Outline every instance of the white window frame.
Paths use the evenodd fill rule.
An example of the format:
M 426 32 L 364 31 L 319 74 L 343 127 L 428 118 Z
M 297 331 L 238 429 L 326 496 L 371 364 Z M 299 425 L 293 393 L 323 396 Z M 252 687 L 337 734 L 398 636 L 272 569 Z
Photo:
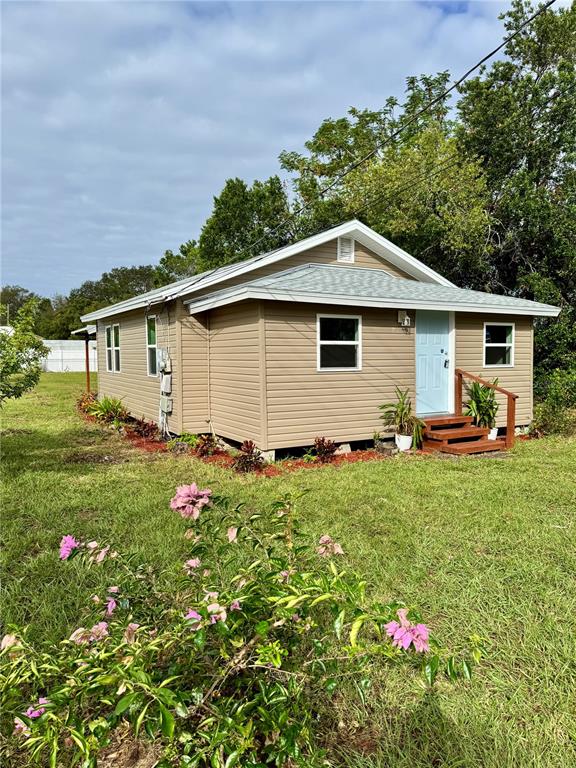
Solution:
M 351 237 L 343 236 L 338 238 L 337 243 L 337 262 L 344 263 L 355 263 L 355 240 Z M 341 243 L 342 239 L 351 240 L 352 250 L 350 256 L 342 256 Z
M 147 315 L 145 319 L 145 331 L 146 353 L 147 376 L 157 378 L 159 374 L 158 358 L 157 354 L 158 344 L 158 339 L 157 335 L 158 329 L 157 315 Z M 148 339 L 148 321 L 154 319 L 155 329 L 155 344 L 153 345 L 149 344 Z M 149 350 L 154 348 L 156 351 L 156 373 L 151 373 L 150 368 L 150 361 Z
M 121 364 L 120 359 L 121 355 L 120 350 L 120 324 L 116 323 L 116 324 L 107 325 L 105 328 L 106 356 L 106 371 L 112 373 L 121 373 Z M 114 329 L 118 327 L 118 346 L 115 346 L 114 341 Z M 118 351 L 119 364 L 116 369 L 116 351 Z M 111 351 L 111 368 L 109 365 L 108 351 Z M 108 344 L 108 331 L 110 331 L 110 347 Z
M 107 325 L 104 330 L 105 336 L 105 343 L 106 365 L 106 371 L 110 373 L 114 371 L 114 363 L 113 340 L 112 325 Z
M 338 372 L 358 372 L 362 370 L 362 315 L 331 314 L 322 313 L 316 315 L 317 367 L 317 372 L 325 373 Z M 321 341 L 321 320 L 326 318 L 341 319 L 352 319 L 358 321 L 358 339 L 355 341 Z M 337 344 L 345 346 L 357 346 L 357 367 L 321 367 L 321 346 L 325 344 L 333 345 Z
M 513 368 L 515 364 L 515 322 L 495 322 L 485 321 L 483 327 L 483 368 Z M 495 326 L 512 327 L 512 333 L 511 342 L 501 343 L 486 343 L 486 330 L 487 326 Z M 496 364 L 488 364 L 486 361 L 486 348 L 507 348 L 510 347 L 510 363 Z

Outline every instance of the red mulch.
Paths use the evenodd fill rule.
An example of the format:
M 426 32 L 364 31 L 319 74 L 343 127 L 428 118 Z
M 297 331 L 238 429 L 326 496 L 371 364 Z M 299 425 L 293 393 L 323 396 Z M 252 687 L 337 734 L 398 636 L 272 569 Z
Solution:
M 201 457 L 192 450 L 190 454 L 206 463 L 219 466 L 226 468 L 231 468 L 234 460 L 230 454 L 224 451 L 220 451 L 210 456 Z
M 360 450 L 345 454 L 339 454 L 335 456 L 328 463 L 322 463 L 318 461 L 309 462 L 302 459 L 288 459 L 281 462 L 280 465 L 274 465 L 270 468 L 275 468 L 279 471 L 273 474 L 282 474 L 282 470 L 290 472 L 302 469 L 314 469 L 330 465 L 335 466 L 366 461 L 382 460 L 388 457 L 375 450 Z M 263 474 L 266 474 L 266 470 L 263 470 Z
M 164 452 L 168 450 L 167 443 L 160 441 L 135 435 L 134 433 L 126 433 L 125 436 L 128 441 L 135 447 L 148 452 Z
M 288 459 L 275 464 L 268 464 L 264 468 L 253 473 L 259 476 L 268 477 L 274 477 L 303 469 L 314 469 L 330 465 L 335 466 L 363 461 L 383 460 L 387 457 L 375 450 L 363 450 L 345 454 L 336 455 L 330 462 L 323 464 L 317 461 L 311 462 L 300 459 Z M 189 455 L 193 455 L 206 463 L 229 469 L 233 467 L 234 458 L 228 452 L 219 452 L 209 457 L 199 457 L 192 450 Z
M 345 454 L 339 454 L 333 457 L 331 461 L 324 464 L 318 461 L 306 461 L 302 459 L 287 459 L 275 464 L 269 464 L 252 474 L 264 477 L 274 477 L 303 469 L 315 469 L 326 466 L 336 466 L 366 461 L 376 461 L 383 460 L 389 457 L 372 449 L 360 450 Z M 151 453 L 168 451 L 167 443 L 154 439 L 142 437 L 130 432 L 126 431 L 123 436 L 136 448 Z M 231 470 L 235 458 L 226 451 L 219 451 L 211 456 L 199 457 L 193 450 L 184 455 L 192 455 L 208 464 L 219 466 Z M 98 423 L 95 418 L 79 410 L 80 415 L 87 421 L 91 423 Z

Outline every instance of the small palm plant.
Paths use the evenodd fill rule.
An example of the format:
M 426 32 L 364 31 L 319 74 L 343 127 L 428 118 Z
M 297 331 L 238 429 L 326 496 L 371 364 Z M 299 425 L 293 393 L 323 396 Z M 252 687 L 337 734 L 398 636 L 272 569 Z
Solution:
M 91 403 L 86 408 L 87 413 L 97 420 L 103 423 L 111 424 L 116 422 L 116 426 L 121 425 L 128 419 L 129 415 L 127 410 L 119 399 L 108 397 L 104 397 Z
M 466 415 L 474 417 L 475 426 L 492 429 L 495 425 L 497 416 L 499 409 L 499 405 L 496 399 L 496 393 L 494 389 L 488 386 L 475 381 L 468 386 L 468 391 L 469 399 L 466 409 Z M 498 382 L 497 377 L 492 383 L 497 386 Z
M 396 402 L 386 403 L 378 407 L 382 411 L 381 418 L 386 426 L 390 427 L 394 427 L 397 435 L 407 437 L 412 437 L 412 442 L 415 448 L 421 447 L 424 424 L 412 411 L 412 401 L 409 395 L 409 389 L 403 390 L 396 386 L 396 394 L 397 398 Z

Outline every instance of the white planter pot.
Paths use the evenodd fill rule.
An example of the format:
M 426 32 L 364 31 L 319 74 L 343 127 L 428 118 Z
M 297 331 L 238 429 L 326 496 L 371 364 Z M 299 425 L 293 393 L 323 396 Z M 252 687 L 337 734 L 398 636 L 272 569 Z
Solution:
M 395 442 L 398 450 L 404 452 L 409 451 L 412 445 L 413 437 L 410 435 L 403 435 L 396 433 L 395 436 Z
M 489 440 L 496 440 L 498 436 L 498 428 L 494 427 L 495 428 L 491 428 L 487 436 Z

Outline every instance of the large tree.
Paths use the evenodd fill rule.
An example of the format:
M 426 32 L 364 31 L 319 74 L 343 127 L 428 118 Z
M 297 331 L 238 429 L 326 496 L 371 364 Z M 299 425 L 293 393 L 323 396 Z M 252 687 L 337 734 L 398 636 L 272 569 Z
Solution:
M 180 246 L 177 254 L 170 250 L 166 250 L 157 267 L 155 281 L 158 287 L 183 279 L 192 275 L 196 272 L 198 257 L 198 246 L 196 240 L 190 240 Z
M 283 246 L 292 239 L 293 233 L 289 228 L 281 226 L 289 213 L 289 201 L 285 190 L 278 176 L 274 176 L 265 181 L 255 181 L 251 187 L 239 178 L 227 180 L 221 194 L 214 198 L 214 204 L 212 213 L 203 226 L 199 240 L 198 271 L 206 270 L 244 259 L 257 254 Z
M 489 197 L 484 177 L 476 161 L 460 156 L 456 142 L 441 123 L 429 123 L 425 128 L 402 144 L 391 146 L 378 157 L 354 171 L 345 178 L 342 196 L 350 210 L 374 229 L 463 287 L 487 288 L 491 278 L 491 221 L 486 209 Z
M 551 9 L 543 13 L 506 46 L 506 59 L 499 61 L 465 84 L 458 106 L 459 117 L 458 138 L 463 151 L 480 159 L 490 191 L 490 211 L 494 224 L 496 246 L 493 254 L 495 289 L 562 305 L 563 311 L 558 320 L 538 321 L 536 338 L 536 363 L 544 370 L 573 363 L 576 346 L 576 9 L 574 4 L 569 8 Z M 503 16 L 507 32 L 518 28 L 534 11 L 530 3 L 516 0 L 510 11 Z
M 344 185 L 339 181 L 340 177 L 358 163 L 358 171 L 352 174 L 357 183 L 368 166 L 362 160 L 370 155 L 374 163 L 386 157 L 387 151 L 413 140 L 431 124 L 439 126 L 445 131 L 449 130 L 447 100 L 441 98 L 433 109 L 417 116 L 423 105 L 431 100 L 441 96 L 448 80 L 448 72 L 433 76 L 407 77 L 405 98 L 402 103 L 394 97 L 388 98 L 380 110 L 370 110 L 351 107 L 346 117 L 325 119 L 311 139 L 305 143 L 305 153 L 285 152 L 280 153 L 281 167 L 291 174 L 296 197 L 294 209 L 305 208 L 294 224 L 297 235 L 306 235 L 337 224 L 355 215 L 362 218 L 363 209 L 357 195 L 351 195 L 354 186 L 346 176 L 346 194 L 343 194 Z

